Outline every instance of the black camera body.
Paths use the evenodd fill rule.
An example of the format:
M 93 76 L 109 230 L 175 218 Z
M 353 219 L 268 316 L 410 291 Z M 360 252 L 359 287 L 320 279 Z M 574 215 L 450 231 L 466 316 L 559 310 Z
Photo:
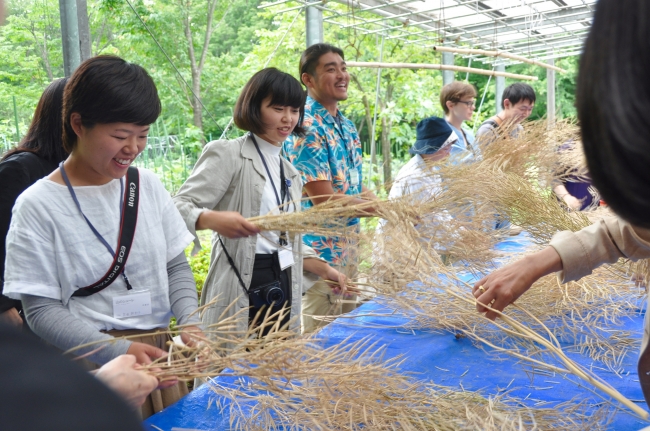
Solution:
M 255 308 L 269 307 L 275 307 L 277 308 L 282 307 L 286 300 L 286 296 L 284 291 L 281 286 L 280 281 L 273 281 L 273 282 L 249 289 L 248 293 L 249 293 L 250 304 Z

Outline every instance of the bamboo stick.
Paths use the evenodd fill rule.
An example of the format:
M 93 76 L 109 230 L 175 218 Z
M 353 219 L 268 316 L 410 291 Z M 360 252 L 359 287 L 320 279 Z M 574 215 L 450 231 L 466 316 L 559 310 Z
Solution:
M 434 46 L 433 49 L 442 52 L 449 52 L 472 55 L 471 54 L 483 55 L 491 57 L 501 57 L 536 65 L 548 69 L 554 70 L 562 73 L 566 73 L 566 70 L 553 65 L 506 52 L 497 50 L 494 51 L 477 49 L 460 48 L 443 46 Z
M 523 75 L 475 68 L 448 65 L 436 64 L 404 63 L 367 62 L 354 62 L 350 61 L 345 63 L 349 67 L 387 68 L 406 69 L 422 69 L 445 70 L 450 70 L 458 72 L 465 72 L 491 76 L 502 76 L 508 78 L 523 80 L 539 80 L 536 76 Z

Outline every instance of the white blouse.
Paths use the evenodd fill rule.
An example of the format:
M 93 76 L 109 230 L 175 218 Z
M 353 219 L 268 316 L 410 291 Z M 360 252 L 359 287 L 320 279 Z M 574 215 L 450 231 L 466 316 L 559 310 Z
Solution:
M 74 314 L 99 330 L 124 329 L 150 329 L 167 326 L 171 315 L 167 269 L 167 263 L 178 255 L 194 240 L 170 197 L 154 173 L 140 168 L 140 199 L 135 238 L 124 270 L 133 288 L 129 292 L 121 275 L 108 287 L 98 293 L 85 297 L 71 297 L 75 290 L 95 283 L 106 273 L 114 258 L 93 233 L 76 206 L 66 186 L 43 178 L 20 195 L 13 209 L 12 221 L 7 237 L 7 254 L 4 291 L 5 296 L 17 299 L 23 294 L 59 299 Z M 73 187 L 85 215 L 115 251 L 117 245 L 120 221 L 120 180 L 114 180 L 104 185 Z M 113 297 L 144 292 L 151 294 L 152 314 L 142 316 L 115 318 L 113 312 Z

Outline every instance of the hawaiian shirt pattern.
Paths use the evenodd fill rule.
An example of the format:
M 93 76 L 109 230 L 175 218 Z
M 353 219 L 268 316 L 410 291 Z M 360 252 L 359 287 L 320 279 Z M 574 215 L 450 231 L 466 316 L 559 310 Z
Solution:
M 303 138 L 293 137 L 284 142 L 285 154 L 301 174 L 304 184 L 315 181 L 331 181 L 334 192 L 350 195 L 359 195 L 362 191 L 362 152 L 359 138 L 354 124 L 337 111 L 340 126 L 332 115 L 318 102 L 311 97 L 307 97 L 303 125 L 307 135 Z M 317 235 L 303 235 L 303 241 L 317 252 L 319 256 L 331 264 L 345 266 L 354 259 L 353 245 L 344 237 L 329 237 Z M 359 218 L 350 218 L 346 224 L 356 231 L 359 229 Z M 314 205 L 307 199 L 302 205 L 306 210 Z M 308 198 L 307 194 L 303 192 L 303 197 Z

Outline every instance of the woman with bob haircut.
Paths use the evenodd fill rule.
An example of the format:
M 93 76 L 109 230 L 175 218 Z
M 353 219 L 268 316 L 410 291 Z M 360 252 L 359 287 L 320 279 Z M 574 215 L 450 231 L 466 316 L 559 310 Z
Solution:
M 604 218 L 592 225 L 577 232 L 560 232 L 551 241 L 549 247 L 504 267 L 485 277 L 475 284 L 473 292 L 480 304 L 491 304 L 492 308 L 501 311 L 528 290 L 534 282 L 544 275 L 557 272 L 561 282 L 573 281 L 591 273 L 594 268 L 606 263 L 615 263 L 620 257 L 635 260 L 650 257 L 650 160 L 650 84 L 647 79 L 647 67 L 650 63 L 650 6 L 645 0 L 601 0 L 597 3 L 595 16 L 580 63 L 577 92 L 577 106 L 583 144 L 589 170 L 594 184 L 604 199 L 619 217 Z M 638 370 L 638 374 L 646 402 L 650 405 L 650 350 L 647 345 L 650 334 L 650 320 L 646 319 Z M 476 309 L 492 319 L 498 317 L 495 312 L 479 304 Z
M 149 126 L 160 115 L 161 105 L 154 82 L 143 68 L 113 56 L 100 56 L 84 61 L 66 83 L 63 99 L 63 143 L 70 156 L 49 176 L 38 181 L 17 199 L 7 240 L 7 258 L 4 293 L 8 296 L 22 301 L 28 324 L 37 335 L 60 349 L 67 350 L 86 343 L 100 343 L 78 350 L 74 354 L 88 354 L 87 359 L 100 366 L 122 354 L 134 355 L 138 364 L 146 364 L 165 355 L 169 319 L 173 314 L 182 328 L 180 337 L 189 344 L 202 336 L 198 318 L 192 315 L 197 308 L 196 286 L 183 249 L 193 241 L 167 192 L 154 173 L 129 167 L 146 145 Z M 146 417 L 178 400 L 188 389 L 183 382 L 166 382 L 162 390 L 153 392 L 141 407 L 142 416 Z M 114 339 L 126 335 L 135 337 L 127 339 Z
M 62 134 L 62 108 L 63 90 L 68 78 L 53 80 L 44 91 L 38 103 L 31 123 L 26 135 L 20 142 L 17 147 L 7 152 L 0 162 L 0 196 L 0 294 L 3 291 L 3 278 L 5 262 L 5 243 L 11 220 L 12 210 L 16 200 L 21 193 L 38 180 L 46 176 L 56 169 L 59 163 L 67 158 L 67 153 L 63 148 L 61 140 Z M 23 323 L 21 302 L 4 296 L 0 295 L 0 320 L 11 325 L 21 327 Z
M 195 236 L 195 251 L 200 248 L 197 230 L 208 229 L 213 231 L 210 269 L 201 296 L 201 305 L 211 304 L 203 313 L 203 322 L 206 326 L 237 315 L 237 331 L 246 331 L 249 326 L 256 326 L 268 311 L 274 313 L 286 306 L 289 310 L 280 324 L 286 324 L 291 316 L 300 316 L 300 305 L 303 292 L 303 268 L 321 277 L 339 282 L 345 289 L 345 277 L 317 257 L 315 252 L 302 244 L 300 235 L 290 235 L 286 232 L 261 231 L 245 219 L 277 211 L 291 212 L 300 211 L 302 184 L 300 173 L 281 155 L 282 143 L 291 135 L 304 133 L 301 125 L 304 112 L 305 94 L 296 78 L 274 68 L 266 68 L 254 74 L 244 87 L 235 105 L 234 122 L 240 129 L 250 132 L 237 139 L 214 141 L 206 145 L 190 176 L 173 199 L 188 228 Z M 290 329 L 299 328 L 299 319 L 294 319 Z M 269 331 L 267 326 L 260 330 L 262 337 Z M 248 313 L 239 312 L 245 308 L 249 309 Z

